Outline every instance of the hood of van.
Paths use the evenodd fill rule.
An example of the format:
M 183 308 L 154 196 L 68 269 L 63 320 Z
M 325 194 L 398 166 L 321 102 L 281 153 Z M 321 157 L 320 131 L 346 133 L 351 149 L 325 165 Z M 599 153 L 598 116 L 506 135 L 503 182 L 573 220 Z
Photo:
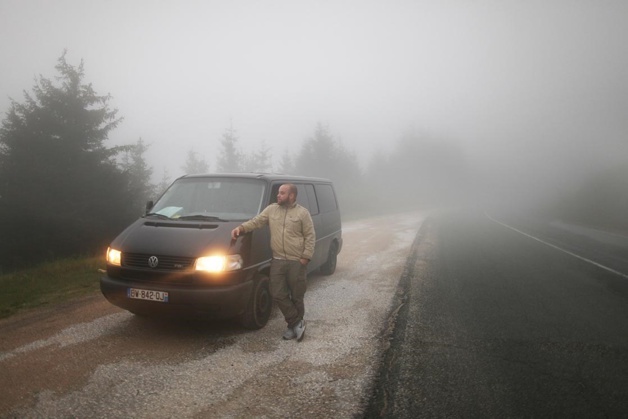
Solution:
M 231 230 L 240 224 L 236 222 L 218 222 L 214 223 L 158 220 L 143 218 L 138 220 L 122 233 L 112 242 L 111 247 L 126 253 L 133 253 L 190 257 L 197 257 L 216 252 L 230 253 L 237 252 L 238 248 L 230 248 L 238 245 L 231 242 Z

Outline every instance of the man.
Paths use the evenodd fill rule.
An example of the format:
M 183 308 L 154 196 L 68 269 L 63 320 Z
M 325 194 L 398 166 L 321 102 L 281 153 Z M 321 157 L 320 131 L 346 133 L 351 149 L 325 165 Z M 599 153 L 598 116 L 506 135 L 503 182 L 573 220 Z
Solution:
M 294 184 L 282 184 L 279 189 L 277 197 L 277 202 L 266 207 L 260 214 L 232 230 L 231 236 L 235 240 L 240 235 L 261 227 L 268 224 L 270 229 L 270 240 L 273 256 L 270 272 L 270 292 L 273 299 L 283 314 L 288 326 L 282 337 L 287 340 L 294 339 L 301 341 L 305 333 L 304 311 L 304 296 L 306 289 L 306 267 L 313 255 L 315 243 L 315 233 L 311 216 L 308 210 L 296 203 L 297 189 Z

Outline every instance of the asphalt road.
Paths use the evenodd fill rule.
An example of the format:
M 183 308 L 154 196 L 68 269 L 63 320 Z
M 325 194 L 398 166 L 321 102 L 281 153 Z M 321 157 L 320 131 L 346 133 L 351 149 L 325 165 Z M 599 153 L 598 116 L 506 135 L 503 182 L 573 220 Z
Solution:
M 628 275 L 628 237 L 564 224 L 534 222 L 523 218 L 496 214 L 451 212 L 430 218 L 423 223 L 400 283 L 399 309 L 390 349 L 386 353 L 375 392 L 365 416 L 403 418 L 432 417 L 628 417 Z

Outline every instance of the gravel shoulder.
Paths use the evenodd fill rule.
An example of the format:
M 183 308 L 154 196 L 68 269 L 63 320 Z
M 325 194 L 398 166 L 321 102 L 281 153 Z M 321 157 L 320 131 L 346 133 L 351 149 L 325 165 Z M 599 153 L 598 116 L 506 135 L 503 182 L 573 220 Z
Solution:
M 281 340 L 286 323 L 276 309 L 267 326 L 260 331 L 246 331 L 229 322 L 158 321 L 140 318 L 110 305 L 99 294 L 59 306 L 20 314 L 0 322 L 0 417 L 151 417 L 352 417 L 361 415 L 367 402 L 386 340 L 383 334 L 396 290 L 414 239 L 425 216 L 419 213 L 408 213 L 349 222 L 343 225 L 344 247 L 339 256 L 336 273 L 331 276 L 310 275 L 305 299 L 307 330 L 303 342 Z

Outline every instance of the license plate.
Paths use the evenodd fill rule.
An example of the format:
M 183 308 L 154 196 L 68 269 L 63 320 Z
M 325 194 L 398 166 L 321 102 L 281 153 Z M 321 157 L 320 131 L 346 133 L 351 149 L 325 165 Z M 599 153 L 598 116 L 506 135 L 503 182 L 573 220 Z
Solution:
M 168 293 L 163 291 L 147 290 L 141 289 L 129 288 L 127 292 L 127 296 L 132 299 L 136 299 L 152 301 L 168 303 Z

